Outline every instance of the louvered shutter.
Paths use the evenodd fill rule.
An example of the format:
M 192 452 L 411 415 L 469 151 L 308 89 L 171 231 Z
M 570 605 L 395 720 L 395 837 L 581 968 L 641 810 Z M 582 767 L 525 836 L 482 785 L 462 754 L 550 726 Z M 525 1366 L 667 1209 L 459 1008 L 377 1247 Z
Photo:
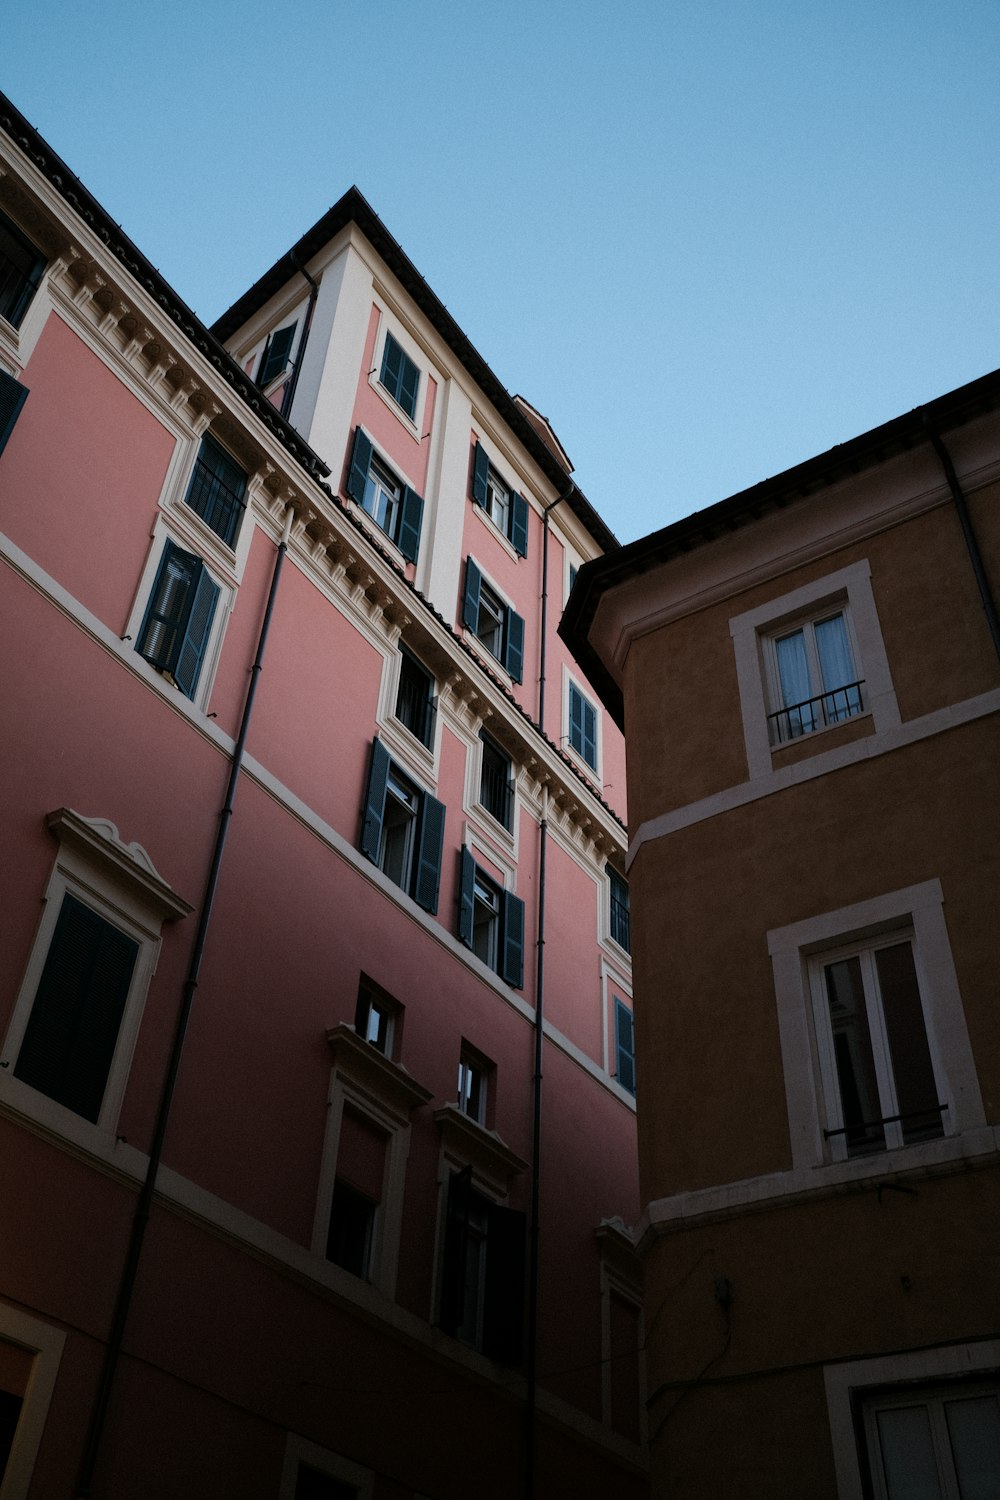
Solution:
M 446 807 L 429 794 L 423 793 L 414 888 L 414 898 L 418 905 L 432 914 L 436 913 L 438 906 Z
M 510 498 L 511 511 L 510 516 L 510 540 L 518 554 L 522 557 L 527 557 L 528 531 L 528 505 L 524 496 L 512 491 Z
M 71 895 L 65 895 L 14 1071 L 16 1077 L 93 1123 L 98 1119 L 138 952 L 139 945 Z
M 489 463 L 487 455 L 481 444 L 477 441 L 474 448 L 472 498 L 481 508 L 486 508 L 488 500 L 488 475 Z
M 526 1217 L 524 1213 L 490 1202 L 488 1208 L 483 1320 L 483 1353 L 499 1362 L 514 1366 L 520 1362 L 522 1351 L 525 1281 Z
M 514 610 L 508 610 L 507 615 L 505 657 L 505 667 L 514 682 L 523 682 L 523 666 L 525 622 Z
M 401 351 L 401 365 L 400 369 L 398 403 L 411 418 L 415 418 L 419 380 L 419 371 L 416 365 Z
M 460 939 L 466 946 L 471 947 L 473 942 L 474 918 L 474 886 L 476 869 L 475 860 L 467 848 L 463 848 L 461 852 L 460 873 L 458 934 Z
M 418 556 L 424 502 L 422 497 L 408 485 L 403 490 L 398 531 L 397 544 L 406 559 L 415 563 Z
M 189 698 L 193 698 L 208 642 L 220 590 L 202 565 L 191 599 L 191 606 L 173 675 L 181 691 Z
M 139 635 L 136 650 L 158 670 L 173 672 L 179 658 L 197 583 L 205 567 L 200 559 L 167 541 Z
M 523 901 L 508 891 L 503 891 L 502 954 L 501 977 L 515 988 L 523 988 L 524 905 Z
M 296 326 L 292 324 L 273 333 L 269 337 L 262 358 L 257 381 L 258 386 L 265 387 L 287 368 Z
M 384 817 L 388 774 L 390 765 L 390 756 L 382 743 L 376 738 L 373 743 L 372 755 L 364 805 L 363 824 L 360 845 L 361 852 L 374 862 L 378 862 L 382 825 Z
M 360 505 L 364 504 L 365 490 L 374 449 L 372 443 L 359 425 L 355 430 L 355 436 L 346 488 L 349 495 Z
M 481 572 L 470 555 L 467 559 L 462 619 L 464 624 L 474 632 L 478 631 L 482 578 Z
M 616 996 L 615 1003 L 615 1026 L 616 1074 L 620 1085 L 631 1093 L 635 1093 L 635 1072 L 634 1027 L 632 1012 Z
M 5 371 L 0 371 L 0 452 L 2 452 L 10 436 L 25 401 L 29 393 L 28 389 Z

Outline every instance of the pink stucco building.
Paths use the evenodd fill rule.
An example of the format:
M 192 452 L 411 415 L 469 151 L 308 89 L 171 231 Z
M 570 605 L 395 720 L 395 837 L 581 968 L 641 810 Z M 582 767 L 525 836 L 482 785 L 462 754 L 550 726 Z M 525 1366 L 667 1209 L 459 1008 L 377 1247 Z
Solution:
M 0 1007 L 0 1500 L 70 1495 L 315 1500 L 645 1494 L 640 1302 L 630 1225 L 638 1213 L 622 737 L 555 632 L 576 567 L 618 544 L 580 490 L 548 420 L 503 387 L 362 197 L 352 189 L 211 328 L 204 327 L 10 104 L 0 99 L 0 600 L 3 674 Z

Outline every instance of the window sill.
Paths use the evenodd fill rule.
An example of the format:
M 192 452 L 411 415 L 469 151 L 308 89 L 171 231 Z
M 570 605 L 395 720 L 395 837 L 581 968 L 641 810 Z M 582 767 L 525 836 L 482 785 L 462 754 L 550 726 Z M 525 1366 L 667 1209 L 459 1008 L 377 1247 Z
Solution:
M 823 726 L 807 733 L 771 746 L 772 766 L 776 770 L 842 744 L 848 744 L 876 733 L 874 718 L 869 708 L 840 723 Z M 817 749 L 812 748 L 814 744 L 819 745 Z
M 478 658 L 487 669 L 497 675 L 503 685 L 512 691 L 517 685 L 500 660 L 486 647 L 478 636 L 468 626 L 462 625 L 462 638 L 473 650 Z
M 410 417 L 383 385 L 376 375 L 372 375 L 369 379 L 369 386 L 387 408 L 396 418 L 414 440 L 419 442 L 420 438 L 419 429 L 415 419 Z
M 377 546 L 385 550 L 394 564 L 403 572 L 416 565 L 408 561 L 388 532 L 383 529 L 368 511 L 353 498 L 345 493 L 339 497 L 359 522 L 366 533 Z

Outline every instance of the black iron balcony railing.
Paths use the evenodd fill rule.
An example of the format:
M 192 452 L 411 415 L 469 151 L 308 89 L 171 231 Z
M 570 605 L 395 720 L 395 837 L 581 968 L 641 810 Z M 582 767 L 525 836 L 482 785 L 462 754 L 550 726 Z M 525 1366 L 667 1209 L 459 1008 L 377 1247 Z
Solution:
M 481 779 L 480 802 L 503 827 L 510 831 L 513 793 L 513 786 L 507 776 L 484 761 Z
M 394 716 L 423 744 L 429 748 L 432 742 L 436 711 L 436 705 L 429 680 L 402 672 L 400 678 Z
M 847 1136 L 849 1150 L 877 1140 L 884 1140 L 884 1126 L 891 1124 L 901 1124 L 904 1138 L 907 1142 L 938 1137 L 943 1134 L 944 1126 L 941 1116 L 949 1107 L 947 1103 L 927 1104 L 920 1109 L 872 1120 L 854 1121 L 836 1129 L 824 1129 L 824 1138 L 829 1139 L 840 1136 Z M 878 1132 L 877 1137 L 871 1132 Z
M 862 680 L 828 691 L 799 703 L 781 709 L 768 716 L 772 744 L 781 744 L 822 728 L 842 722 L 863 712 L 864 707 L 861 689 L 864 684 Z
M 610 904 L 610 930 L 612 939 L 628 952 L 630 952 L 630 911 L 628 903 L 620 899 L 612 889 Z

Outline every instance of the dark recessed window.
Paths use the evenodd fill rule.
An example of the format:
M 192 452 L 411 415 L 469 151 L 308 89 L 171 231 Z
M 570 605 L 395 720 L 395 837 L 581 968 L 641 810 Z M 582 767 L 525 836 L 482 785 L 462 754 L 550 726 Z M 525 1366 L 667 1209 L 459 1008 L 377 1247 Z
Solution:
M 506 829 L 511 832 L 513 820 L 513 790 L 511 761 L 487 735 L 481 733 L 482 755 L 480 786 L 480 804 Z
M 430 747 L 433 741 L 435 713 L 434 688 L 434 678 L 405 649 L 401 648 L 400 674 L 395 707 L 395 717 L 426 747 Z
M 45 258 L 24 234 L 4 215 L 0 212 L 0 315 L 15 328 L 19 326 L 39 284 L 46 262 Z
M 231 546 L 235 539 L 244 508 L 247 486 L 247 473 L 207 434 L 202 440 L 185 499 L 186 503 L 226 545 Z

